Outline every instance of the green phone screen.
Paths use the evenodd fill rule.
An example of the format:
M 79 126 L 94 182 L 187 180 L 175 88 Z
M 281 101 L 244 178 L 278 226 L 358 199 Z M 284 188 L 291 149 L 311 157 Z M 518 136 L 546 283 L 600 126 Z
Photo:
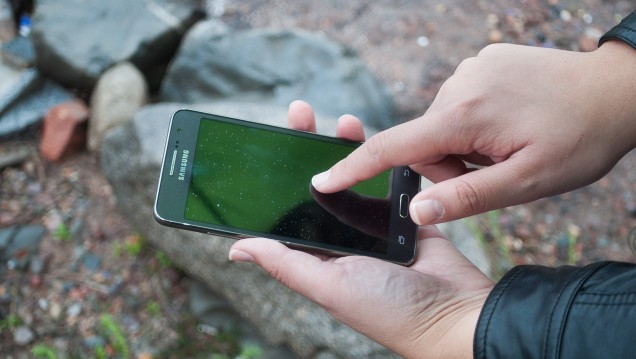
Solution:
M 326 201 L 317 201 L 310 184 L 312 176 L 326 170 L 353 151 L 358 145 L 354 143 L 335 142 L 306 134 L 293 134 L 211 119 L 201 119 L 194 158 L 192 173 L 185 213 L 186 219 L 232 228 L 239 228 L 255 232 L 329 243 L 378 252 L 385 252 L 387 245 L 383 234 L 385 230 L 365 230 L 362 221 L 372 221 L 372 227 L 383 226 L 388 228 L 388 214 L 384 220 L 378 217 L 388 213 L 389 171 L 355 186 L 348 192 L 326 197 Z M 365 210 L 360 202 L 370 202 L 372 207 Z M 347 211 L 359 211 L 354 217 L 346 215 Z M 377 206 L 384 206 L 386 210 L 377 210 Z M 342 208 L 333 209 L 333 203 Z

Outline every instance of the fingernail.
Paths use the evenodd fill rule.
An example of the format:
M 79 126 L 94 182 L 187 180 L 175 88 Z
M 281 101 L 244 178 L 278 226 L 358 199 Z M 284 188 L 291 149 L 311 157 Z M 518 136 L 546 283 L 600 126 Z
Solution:
M 316 175 L 312 178 L 311 182 L 314 187 L 318 189 L 320 185 L 321 185 L 326 182 L 329 178 L 330 174 L 330 169 L 326 171 Z
M 421 225 L 431 224 L 443 216 L 444 212 L 444 209 L 441 203 L 437 200 L 432 199 L 428 199 L 412 203 L 410 212 L 412 217 L 415 222 Z
M 233 261 L 240 262 L 253 262 L 254 258 L 248 253 L 240 250 L 232 249 L 229 253 L 229 259 Z

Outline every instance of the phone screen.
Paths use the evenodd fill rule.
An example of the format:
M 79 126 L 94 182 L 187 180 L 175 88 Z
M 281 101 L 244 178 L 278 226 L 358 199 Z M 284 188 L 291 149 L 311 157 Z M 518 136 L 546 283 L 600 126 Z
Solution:
M 200 123 L 186 203 L 184 218 L 230 229 L 235 228 L 282 238 L 292 238 L 386 254 L 390 211 L 390 171 L 358 184 L 347 191 L 327 195 L 319 193 L 310 186 L 312 176 L 328 169 L 355 149 L 360 143 L 339 141 L 248 127 L 239 124 L 203 118 Z

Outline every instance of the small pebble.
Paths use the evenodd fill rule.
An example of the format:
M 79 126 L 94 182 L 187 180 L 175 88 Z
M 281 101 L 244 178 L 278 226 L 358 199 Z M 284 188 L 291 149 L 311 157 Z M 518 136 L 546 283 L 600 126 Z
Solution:
M 43 310 L 47 310 L 49 305 L 47 300 L 44 298 L 39 298 L 38 301 L 38 306 Z
M 42 278 L 39 274 L 35 274 L 31 276 L 29 282 L 30 286 L 35 289 L 41 287 L 43 282 L 42 279 Z
M 59 319 L 62 312 L 62 308 L 61 304 L 60 304 L 56 302 L 52 303 L 50 307 L 49 314 L 52 318 L 56 320 Z
M 425 36 L 419 36 L 417 39 L 417 44 L 421 47 L 425 47 L 429 46 L 430 42 L 430 40 Z
M 29 327 L 25 326 L 20 326 L 15 329 L 14 334 L 14 341 L 16 345 L 20 345 L 21 346 L 26 345 L 30 343 L 34 340 L 35 337 L 33 332 Z
M 44 266 L 44 262 L 41 257 L 41 256 L 37 255 L 33 257 L 32 257 L 29 264 L 29 271 L 33 274 L 40 274 L 42 271 Z
M 77 303 L 73 303 L 67 310 L 66 313 L 68 318 L 73 318 L 77 316 L 81 313 L 82 309 L 82 307 L 80 303 L 76 302 Z

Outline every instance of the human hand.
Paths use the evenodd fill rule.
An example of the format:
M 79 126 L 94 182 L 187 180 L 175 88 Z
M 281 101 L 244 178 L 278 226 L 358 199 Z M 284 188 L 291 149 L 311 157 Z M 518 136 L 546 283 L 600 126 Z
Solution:
M 258 238 L 243 239 L 233 244 L 229 255 L 231 260 L 254 262 L 290 288 L 323 307 L 338 320 L 407 358 L 423 357 L 432 358 L 471 357 L 474 332 L 481 308 L 492 286 L 492 282 L 450 244 L 434 226 L 420 227 L 416 260 L 410 267 L 406 267 L 364 256 L 332 257 L 311 254 L 289 248 L 273 240 Z M 315 131 L 312 109 L 304 102 L 295 102 L 290 107 L 290 127 L 302 130 Z M 363 140 L 364 136 L 360 122 L 352 116 L 343 116 L 339 121 L 337 136 L 355 140 Z
M 333 166 L 330 171 L 315 176 L 312 182 L 315 188 L 324 193 L 339 191 L 391 167 L 407 165 L 436 183 L 413 198 L 410 207 L 411 217 L 419 224 L 439 223 L 568 191 L 589 184 L 607 173 L 619 159 L 636 145 L 636 103 L 633 99 L 636 80 L 636 54 L 632 48 L 620 42 L 610 40 L 593 53 L 584 53 L 502 44 L 488 46 L 475 57 L 462 62 L 454 74 L 442 87 L 432 105 L 422 117 L 379 133 L 346 158 Z M 469 165 L 486 166 L 478 170 Z

